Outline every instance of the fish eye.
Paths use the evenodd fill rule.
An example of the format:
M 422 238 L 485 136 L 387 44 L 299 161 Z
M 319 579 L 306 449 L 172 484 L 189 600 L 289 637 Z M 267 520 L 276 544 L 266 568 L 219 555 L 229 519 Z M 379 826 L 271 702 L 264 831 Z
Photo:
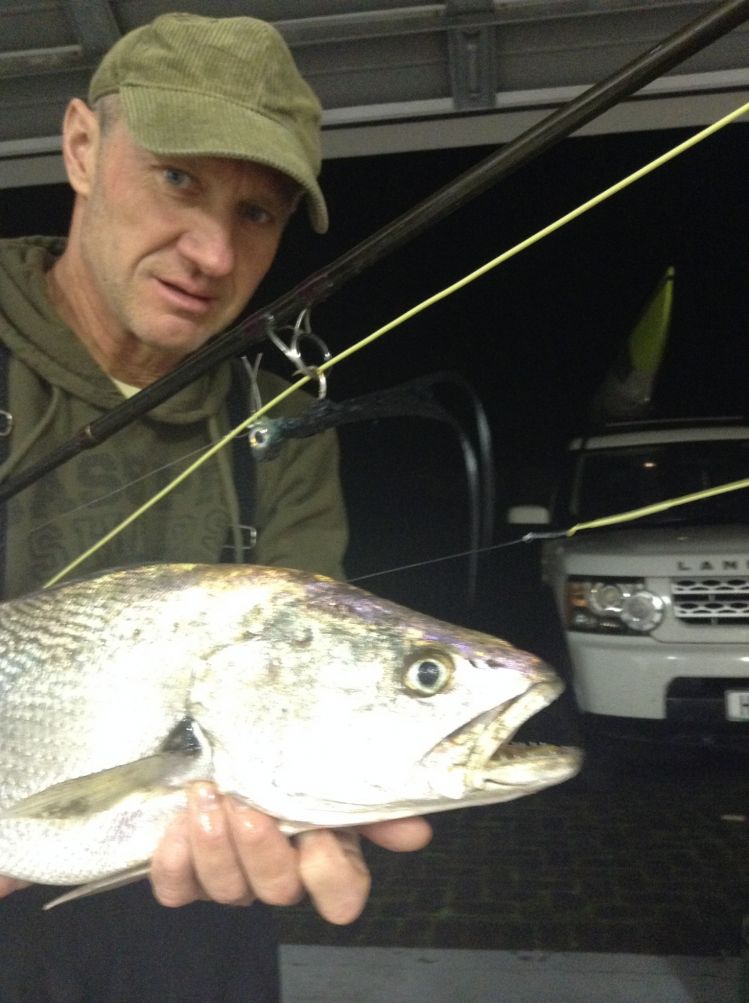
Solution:
M 404 684 L 406 688 L 417 694 L 424 696 L 434 695 L 444 689 L 451 679 L 453 672 L 453 664 L 450 658 L 440 653 L 430 652 L 421 652 L 407 663 L 404 674 Z

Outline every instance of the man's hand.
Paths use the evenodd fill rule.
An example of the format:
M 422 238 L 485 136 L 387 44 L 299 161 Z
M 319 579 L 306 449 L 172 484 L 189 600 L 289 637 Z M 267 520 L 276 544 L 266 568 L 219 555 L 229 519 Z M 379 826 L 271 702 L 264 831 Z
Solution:
M 13 892 L 29 886 L 30 883 L 9 877 L 0 875 L 0 899 L 8 895 Z
M 308 893 L 320 915 L 331 923 L 346 924 L 356 919 L 366 904 L 370 888 L 370 876 L 359 846 L 359 833 L 384 848 L 395 851 L 412 851 L 427 845 L 432 833 L 425 819 L 413 818 L 376 823 L 350 829 L 336 830 L 319 829 L 302 833 L 292 841 L 282 834 L 273 818 L 218 793 L 211 783 L 192 784 L 188 792 L 188 809 L 174 821 L 155 853 L 150 876 L 157 900 L 167 906 L 180 906 L 197 899 L 208 899 L 229 905 L 247 905 L 256 898 L 273 905 L 292 905 Z

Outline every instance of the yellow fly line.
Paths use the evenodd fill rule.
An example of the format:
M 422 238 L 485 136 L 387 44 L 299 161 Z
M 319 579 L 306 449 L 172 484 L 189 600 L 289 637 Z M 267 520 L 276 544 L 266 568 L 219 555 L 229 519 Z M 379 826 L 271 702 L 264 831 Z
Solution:
M 722 494 L 742 489 L 749 488 L 749 478 L 744 479 L 715 486 L 714 487 L 674 498 L 633 510 L 577 524 L 566 531 L 565 535 L 570 537 L 582 530 L 595 529 L 630 521 L 664 511 L 671 508 L 698 501 Z
M 324 373 L 397 327 L 451 295 L 564 226 L 749 112 L 749 101 L 563 216 L 447 287 L 427 298 L 318 366 L 314 372 Z M 54 585 L 85 561 L 178 486 L 200 466 L 258 419 L 311 380 L 312 376 L 301 376 L 292 384 L 215 443 L 192 464 L 88 549 L 72 561 L 45 584 L 45 588 Z M 749 486 L 749 480 L 736 482 L 661 503 L 647 508 L 578 525 L 569 530 L 567 535 L 572 535 L 577 531 L 634 519 L 642 515 L 719 493 Z

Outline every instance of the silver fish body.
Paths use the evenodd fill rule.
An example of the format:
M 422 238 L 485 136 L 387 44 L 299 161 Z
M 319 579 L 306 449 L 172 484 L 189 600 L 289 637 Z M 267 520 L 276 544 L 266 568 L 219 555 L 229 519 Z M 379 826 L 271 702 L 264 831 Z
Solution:
M 508 800 L 574 776 L 581 762 L 578 749 L 513 744 L 509 741 L 522 722 L 559 695 L 561 682 L 539 659 L 487 635 L 443 623 L 334 580 L 302 572 L 253 566 L 157 565 L 115 571 L 0 604 L 0 873 L 41 883 L 74 884 L 126 871 L 148 860 L 171 818 L 185 804 L 185 784 L 205 778 L 279 819 L 288 833 L 316 826 L 339 826 Z

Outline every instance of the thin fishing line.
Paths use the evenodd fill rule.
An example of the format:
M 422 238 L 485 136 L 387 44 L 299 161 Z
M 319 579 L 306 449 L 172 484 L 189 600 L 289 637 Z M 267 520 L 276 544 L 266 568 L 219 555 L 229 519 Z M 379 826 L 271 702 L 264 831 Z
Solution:
M 207 450 L 211 448 L 212 444 L 207 444 L 186 453 L 156 468 L 150 470 L 138 477 L 130 479 L 124 484 L 108 492 L 93 498 L 74 507 L 62 510 L 44 522 L 33 524 L 29 532 L 34 533 L 49 526 L 68 518 L 79 512 L 92 508 L 111 498 L 116 496 L 143 482 L 188 460 L 192 457 L 201 455 Z
M 538 242 L 658 168 L 726 126 L 749 111 L 749 101 L 589 200 L 444 289 L 422 301 L 381 327 L 311 370 L 312 375 L 299 376 L 292 384 L 219 440 L 200 458 L 109 532 L 49 580 L 44 587 L 55 584 L 104 546 L 180 484 L 205 462 L 251 424 L 314 378 L 315 373 L 324 373 L 340 362 L 352 356 L 398 326 L 461 289 L 522 251 Z
M 489 552 L 514 546 L 527 541 L 525 536 L 519 538 L 479 548 L 475 548 L 427 559 L 353 577 L 347 580 L 352 583 L 356 583 L 373 578 L 392 574 L 407 570 L 417 569 L 421 567 Z M 565 536 L 565 531 L 555 535 Z
M 461 551 L 358 576 L 349 579 L 352 583 L 473 555 L 480 554 L 516 546 L 520 544 L 546 540 L 570 538 L 580 531 L 597 529 L 656 514 L 678 506 L 691 503 L 732 491 L 749 488 L 749 478 L 666 500 L 636 509 L 574 525 L 566 530 L 546 531 L 530 531 L 521 537 L 480 548 Z

